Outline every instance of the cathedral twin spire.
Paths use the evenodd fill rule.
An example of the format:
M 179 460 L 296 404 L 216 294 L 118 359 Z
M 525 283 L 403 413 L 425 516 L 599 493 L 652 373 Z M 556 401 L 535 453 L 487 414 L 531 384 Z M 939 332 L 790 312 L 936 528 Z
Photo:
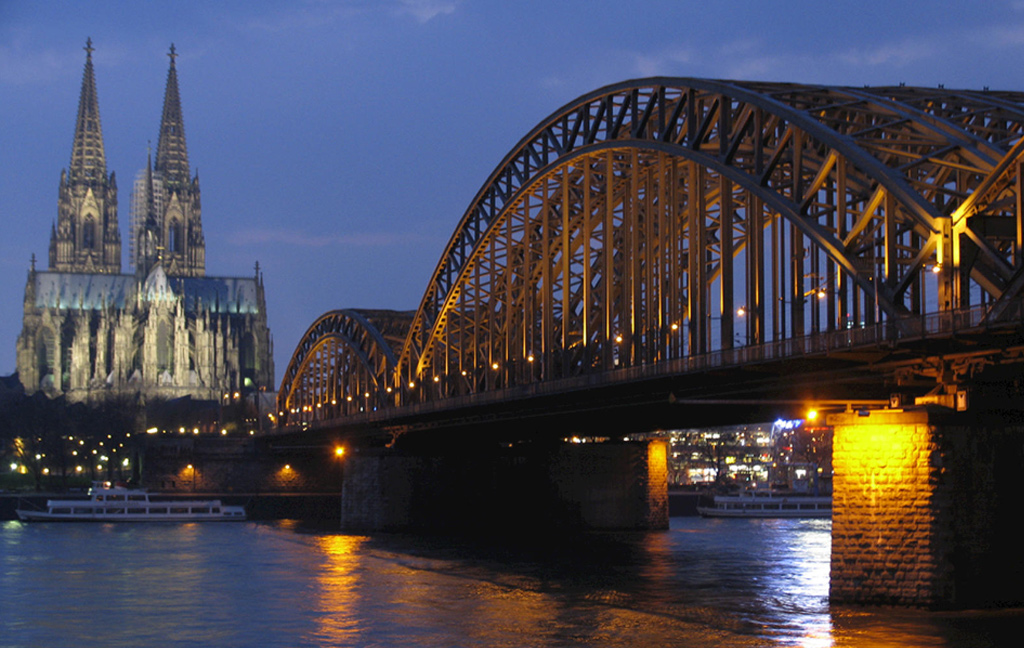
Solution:
M 170 184 L 180 184 L 189 182 L 189 167 L 184 128 L 175 61 L 177 54 L 173 43 L 169 52 L 170 63 L 165 90 L 165 95 L 158 142 L 155 169 Z
M 169 276 L 203 276 L 205 272 L 205 241 L 202 233 L 200 195 L 198 176 L 190 177 L 190 172 L 176 66 L 177 51 L 172 43 L 169 54 L 170 63 L 167 78 L 155 163 L 147 164 L 144 183 L 140 174 L 133 197 L 132 234 L 132 262 L 137 273 L 145 277 L 156 264 L 161 264 Z
M 156 263 L 162 263 L 168 275 L 201 276 L 205 275 L 205 243 L 202 231 L 198 177 L 190 178 L 190 174 L 176 67 L 177 53 L 172 43 L 155 164 L 147 163 L 145 183 L 136 183 L 133 199 L 130 251 L 131 263 L 140 274 L 147 274 Z M 92 41 L 87 39 L 86 58 L 69 170 L 61 175 L 58 220 L 51 233 L 49 269 L 62 272 L 118 274 L 121 270 L 121 243 L 117 220 L 117 192 L 114 174 L 107 171 L 92 56 Z
M 51 231 L 49 254 L 49 269 L 64 272 L 83 272 L 113 274 L 119 273 L 121 265 L 121 243 L 117 220 L 117 192 L 115 176 L 107 172 L 92 57 L 93 48 L 90 38 L 85 47 L 86 57 L 69 169 L 61 174 L 58 203 L 58 218 Z
M 83 76 L 70 164 L 70 178 L 72 182 L 81 181 L 98 181 L 106 178 L 106 168 L 105 157 L 92 57 L 93 48 L 89 38 L 85 48 L 87 55 Z

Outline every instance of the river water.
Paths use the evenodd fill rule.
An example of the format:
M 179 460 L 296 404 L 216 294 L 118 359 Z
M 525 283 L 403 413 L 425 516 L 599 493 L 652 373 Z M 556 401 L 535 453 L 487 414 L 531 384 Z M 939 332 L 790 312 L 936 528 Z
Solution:
M 83 646 L 113 647 L 182 646 L 251 647 L 292 646 L 811 646 L 1020 646 L 1024 615 L 1021 611 L 946 613 L 876 609 L 831 609 L 827 602 L 831 522 L 818 520 L 712 520 L 673 517 L 669 532 L 536 537 L 485 536 L 458 539 L 387 534 L 359 536 L 306 527 L 296 522 L 200 524 L 60 524 L 0 522 L 0 647 Z

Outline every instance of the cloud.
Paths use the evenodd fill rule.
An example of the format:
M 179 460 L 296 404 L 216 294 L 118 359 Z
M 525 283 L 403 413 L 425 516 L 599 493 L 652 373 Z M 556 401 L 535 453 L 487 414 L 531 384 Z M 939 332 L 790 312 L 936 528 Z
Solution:
M 22 41 L 18 40 L 10 44 L 0 45 L 0 82 L 18 85 L 48 82 L 66 76 L 70 69 L 80 69 L 85 56 L 73 57 L 71 53 L 79 54 L 72 49 L 58 53 L 52 49 L 39 50 L 23 47 Z
M 309 0 L 302 4 L 289 4 L 253 15 L 241 21 L 232 16 L 230 24 L 241 31 L 261 35 L 280 35 L 295 31 L 305 31 L 341 25 L 358 18 L 374 19 L 383 16 L 400 17 L 411 16 L 419 23 L 425 23 L 440 15 L 452 14 L 457 6 L 457 0 L 393 0 L 389 3 L 380 3 L 364 0 L 345 0 L 338 2 L 319 0 Z
M 687 65 L 693 61 L 693 54 L 684 48 L 671 48 L 652 53 L 633 53 L 633 66 L 635 75 L 641 77 L 659 76 L 671 73 L 683 65 Z
M 454 13 L 457 6 L 457 2 L 453 0 L 399 0 L 400 9 L 398 13 L 412 15 L 415 19 L 421 23 L 425 23 L 440 15 L 448 15 Z
M 894 67 L 904 67 L 921 60 L 930 58 L 936 55 L 937 49 L 934 43 L 919 39 L 909 39 L 901 42 L 886 44 L 873 48 L 862 48 L 847 50 L 839 54 L 839 59 L 843 62 L 850 65 L 864 65 Z
M 1017 48 L 1024 44 L 1024 25 L 1019 24 L 1015 25 L 1003 25 L 995 26 L 987 30 L 979 30 L 970 35 L 970 41 L 975 44 L 981 46 L 1000 48 Z
M 235 232 L 228 237 L 228 241 L 235 246 L 245 246 L 263 244 L 277 244 L 309 248 L 321 248 L 329 246 L 348 247 L 387 247 L 433 240 L 431 237 L 409 232 L 393 233 L 384 232 L 378 233 L 334 234 L 320 235 L 282 229 L 246 229 Z
M 362 3 L 353 1 L 336 3 L 313 1 L 302 5 L 290 4 L 272 8 L 270 12 L 251 16 L 239 22 L 234 16 L 230 22 L 241 31 L 259 34 L 281 34 L 293 31 L 328 27 L 337 22 L 367 13 L 369 11 Z

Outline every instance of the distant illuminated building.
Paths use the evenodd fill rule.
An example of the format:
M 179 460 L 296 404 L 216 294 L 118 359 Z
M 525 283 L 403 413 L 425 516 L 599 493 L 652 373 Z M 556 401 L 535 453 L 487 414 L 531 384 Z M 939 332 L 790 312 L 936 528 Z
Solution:
M 117 187 L 114 172 L 107 172 L 93 65 L 89 40 L 69 170 L 61 172 L 56 223 L 52 226 L 48 270 L 36 270 L 34 256 L 26 284 L 22 330 L 17 343 L 18 375 L 28 394 L 39 390 L 85 400 L 120 391 L 172 398 L 186 395 L 214 401 L 224 393 L 247 389 L 274 389 L 272 342 L 267 320 L 263 280 L 258 265 L 252 277 L 205 277 L 205 242 L 202 230 L 199 179 L 190 173 L 175 62 L 176 53 L 172 44 L 155 162 L 150 161 L 133 186 L 129 238 L 129 257 L 133 274 L 121 274 L 121 239 L 117 217 Z
M 670 483 L 674 485 L 694 485 L 727 484 L 768 487 L 783 485 L 800 490 L 810 489 L 831 479 L 831 428 L 812 427 L 799 420 L 769 423 L 669 431 L 671 453 L 669 459 Z

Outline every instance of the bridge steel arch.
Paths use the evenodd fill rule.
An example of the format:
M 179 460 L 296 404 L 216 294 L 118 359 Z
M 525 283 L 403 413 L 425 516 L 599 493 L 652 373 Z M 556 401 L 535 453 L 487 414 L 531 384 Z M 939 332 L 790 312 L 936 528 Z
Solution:
M 604 87 L 565 105 L 531 130 L 493 171 L 466 210 L 435 269 L 391 372 L 385 362 L 374 384 L 390 386 L 397 405 L 607 371 L 883 323 L 894 331 L 911 330 L 924 315 L 982 308 L 989 322 L 1021 318 L 1019 299 L 1024 283 L 1024 225 L 1021 218 L 1024 93 L 959 91 L 904 87 L 858 88 L 653 77 Z
M 332 418 L 378 409 L 389 402 L 392 390 L 387 382 L 396 367 L 396 355 L 384 332 L 371 320 L 380 319 L 356 310 L 332 310 L 320 316 L 306 331 L 285 372 L 278 394 L 278 421 L 292 424 Z
M 1020 294 L 1022 234 L 1019 200 L 1024 94 L 912 88 L 853 88 L 658 78 L 608 86 L 568 104 L 537 126 L 503 160 L 469 206 L 431 279 L 399 359 L 394 385 L 415 400 L 510 386 L 890 321 L 900 325 L 922 314 L 986 306 L 990 317 L 1020 316 L 1009 304 Z

